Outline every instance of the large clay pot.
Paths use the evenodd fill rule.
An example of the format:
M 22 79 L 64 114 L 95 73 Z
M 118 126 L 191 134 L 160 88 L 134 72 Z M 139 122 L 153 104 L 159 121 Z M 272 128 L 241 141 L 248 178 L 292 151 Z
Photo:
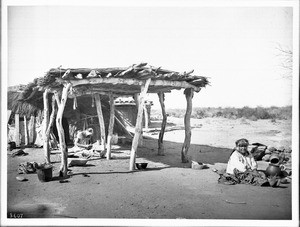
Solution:
M 270 163 L 274 164 L 278 164 L 280 159 L 280 158 L 278 154 L 274 154 L 274 152 L 270 157 Z
M 281 170 L 279 166 L 280 165 L 277 165 L 270 163 L 266 170 L 266 175 L 268 176 L 272 176 L 270 177 L 277 175 L 275 176 L 280 176 L 281 172 Z

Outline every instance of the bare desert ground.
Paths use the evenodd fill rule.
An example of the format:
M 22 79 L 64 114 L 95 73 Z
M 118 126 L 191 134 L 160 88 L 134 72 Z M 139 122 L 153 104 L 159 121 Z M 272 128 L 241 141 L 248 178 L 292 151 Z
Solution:
M 183 119 L 169 118 L 164 140 L 165 149 L 165 156 L 157 156 L 157 143 L 159 122 L 153 122 L 148 132 L 144 133 L 144 145 L 138 148 L 137 162 L 147 162 L 148 166 L 146 170 L 129 171 L 130 144 L 113 146 L 113 160 L 97 159 L 90 160 L 85 167 L 71 167 L 73 175 L 62 184 L 58 176 L 60 157 L 57 150 L 52 152 L 51 159 L 54 166 L 52 182 L 40 182 L 36 174 L 29 174 L 23 175 L 29 180 L 20 182 L 16 180 L 18 165 L 23 162 L 41 162 L 43 158 L 43 148 L 26 148 L 27 156 L 11 157 L 12 150 L 7 157 L 7 187 L 8 219 L 20 214 L 24 218 L 61 218 L 76 219 L 95 218 L 100 220 L 108 217 L 112 224 L 117 220 L 121 221 L 126 219 L 135 220 L 140 219 L 144 220 L 144 225 L 149 225 L 148 219 L 181 219 L 198 220 L 200 226 L 201 220 L 259 220 L 263 223 L 272 220 L 281 221 L 290 221 L 292 217 L 292 183 L 283 184 L 276 188 L 245 185 L 228 185 L 218 184 L 219 175 L 211 170 L 215 168 L 221 171 L 225 168 L 230 154 L 236 140 L 243 137 L 248 139 L 252 143 L 258 142 L 270 146 L 278 147 L 282 146 L 291 147 L 292 140 L 291 121 L 285 120 L 273 122 L 266 120 L 251 121 L 247 120 L 231 120 L 219 118 L 192 119 L 192 139 L 189 153 L 190 159 L 208 164 L 209 168 L 200 170 L 191 169 L 191 163 L 181 163 L 180 155 L 181 147 L 184 138 Z M 259 160 L 259 168 L 263 170 L 267 167 L 268 163 Z

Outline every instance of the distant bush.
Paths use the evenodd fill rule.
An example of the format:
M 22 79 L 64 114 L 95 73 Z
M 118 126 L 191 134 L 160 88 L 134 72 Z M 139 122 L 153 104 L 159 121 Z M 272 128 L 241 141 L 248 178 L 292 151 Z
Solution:
M 194 109 L 192 113 L 192 116 L 191 117 L 199 119 L 203 119 L 204 118 L 209 117 L 206 112 L 207 111 L 198 108 L 196 109 Z
M 184 117 L 185 115 L 186 110 L 184 109 L 169 109 L 165 112 L 167 112 L 168 116 L 180 118 Z
M 216 108 L 212 107 L 204 108 L 193 108 L 191 116 L 192 118 L 201 119 L 209 117 L 215 118 L 216 117 L 221 117 L 231 119 L 235 119 L 242 118 L 254 121 L 256 121 L 259 119 L 272 119 L 276 120 L 291 119 L 292 117 L 292 106 L 282 107 L 263 107 L 259 106 L 255 108 L 250 107 L 246 106 L 245 107 L 239 108 L 228 107 L 222 108 L 220 107 Z M 186 109 L 168 109 L 167 112 L 169 116 L 181 118 L 185 116 Z
M 256 121 L 258 120 L 256 116 L 251 116 L 249 119 L 249 120 Z

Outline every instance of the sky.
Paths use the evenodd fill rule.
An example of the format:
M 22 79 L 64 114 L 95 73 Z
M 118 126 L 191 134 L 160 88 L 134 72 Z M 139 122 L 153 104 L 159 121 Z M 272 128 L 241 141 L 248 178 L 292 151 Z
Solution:
M 63 68 L 95 67 L 99 68 L 112 67 L 125 67 L 142 62 L 146 62 L 150 65 L 180 72 L 194 70 L 195 75 L 208 77 L 211 84 L 194 95 L 193 102 L 193 107 L 203 107 L 284 106 L 292 104 L 292 80 L 284 77 L 285 71 L 280 67 L 281 63 L 276 47 L 281 46 L 288 49 L 293 49 L 293 12 L 291 7 L 222 7 L 154 6 L 81 6 L 41 5 L 39 6 L 9 6 L 7 10 L 8 64 L 8 86 L 31 83 L 34 78 L 42 76 L 50 69 L 62 65 Z M 185 108 L 186 102 L 183 90 L 166 93 L 166 108 Z M 159 107 L 157 95 L 149 95 L 148 98 L 154 101 L 154 108 Z

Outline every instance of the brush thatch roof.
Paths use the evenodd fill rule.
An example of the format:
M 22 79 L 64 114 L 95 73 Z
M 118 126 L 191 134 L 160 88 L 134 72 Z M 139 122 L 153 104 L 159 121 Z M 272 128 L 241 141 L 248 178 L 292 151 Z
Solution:
M 20 111 L 28 116 L 38 110 L 43 110 L 43 93 L 45 89 L 50 89 L 50 91 L 61 91 L 65 83 L 71 83 L 72 87 L 70 97 L 72 98 L 77 97 L 78 106 L 81 114 L 86 114 L 86 111 L 93 115 L 94 108 L 91 109 L 91 95 L 96 93 L 105 94 L 112 93 L 120 96 L 129 95 L 133 95 L 140 92 L 141 87 L 147 79 L 152 78 L 148 89 L 148 93 L 169 92 L 174 89 L 193 88 L 197 93 L 203 87 L 209 84 L 206 77 L 192 75 L 193 71 L 181 73 L 151 66 L 146 63 L 132 65 L 126 68 L 72 68 L 68 69 L 58 68 L 53 68 L 48 71 L 45 76 L 34 79 L 33 82 L 22 88 L 22 93 L 18 93 L 14 99 L 17 103 L 9 102 L 15 107 L 11 110 L 15 112 Z M 72 100 L 68 99 L 67 102 L 64 115 L 70 118 L 76 119 L 76 117 L 71 115 L 74 113 Z M 109 109 L 108 100 L 108 96 L 101 96 L 102 102 L 104 109 Z M 11 93 L 11 100 L 14 96 Z
M 27 89 L 28 94 L 24 93 L 24 98 L 28 99 L 30 95 L 32 96 L 35 90 L 44 90 L 48 88 L 55 90 L 60 90 L 63 86 L 63 84 L 68 82 L 72 84 L 73 93 L 76 97 L 82 94 L 101 93 L 113 93 L 117 95 L 132 95 L 140 92 L 140 86 L 144 83 L 146 79 L 151 78 L 151 82 L 147 93 L 169 92 L 174 89 L 189 88 L 193 88 L 197 93 L 203 87 L 204 87 L 209 83 L 206 77 L 192 75 L 193 71 L 181 73 L 151 66 L 146 63 L 142 63 L 140 64 L 135 64 L 126 68 L 72 68 L 68 69 L 58 68 L 53 68 L 48 71 L 45 76 L 35 79 L 31 85 Z
M 36 116 L 39 111 L 42 109 L 36 105 L 34 105 L 23 100 L 22 99 L 23 96 L 21 92 L 13 91 L 8 91 L 7 101 L 7 106 L 8 110 L 10 110 L 14 113 L 16 113 L 20 115 L 21 116 L 26 116 L 27 118 L 31 116 L 31 115 Z

